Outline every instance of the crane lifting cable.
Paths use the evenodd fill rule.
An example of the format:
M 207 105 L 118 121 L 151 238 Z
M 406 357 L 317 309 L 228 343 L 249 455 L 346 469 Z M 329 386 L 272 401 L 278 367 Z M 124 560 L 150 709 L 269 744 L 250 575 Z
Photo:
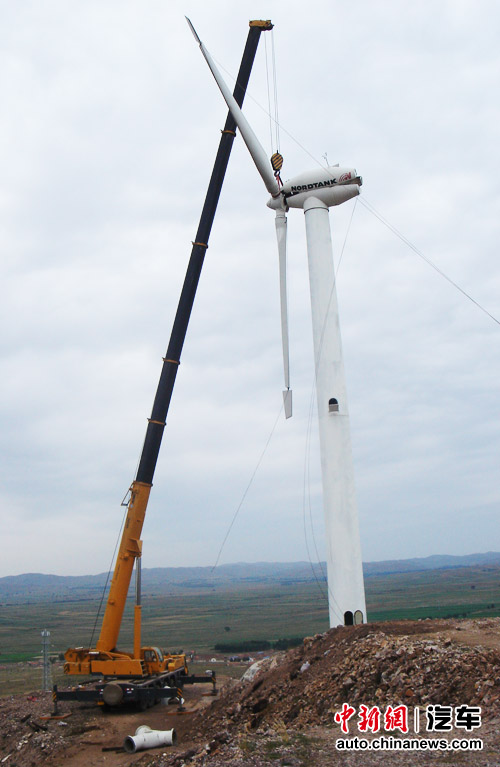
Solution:
M 275 150 L 278 154 L 280 151 L 280 134 L 277 81 L 275 48 L 274 41 L 274 33 L 272 30 L 271 35 L 271 52 L 270 56 L 271 60 L 269 63 L 269 54 L 266 41 L 265 43 L 266 67 L 267 98 L 268 104 L 267 111 L 269 119 L 269 124 L 271 151 Z M 272 80 L 272 97 L 271 94 L 271 78 Z
M 280 152 L 280 135 L 279 131 L 280 127 L 279 119 L 278 96 L 276 60 L 274 40 L 274 33 L 271 31 L 272 60 L 273 85 L 274 103 L 274 118 L 276 142 L 275 144 L 277 152 Z

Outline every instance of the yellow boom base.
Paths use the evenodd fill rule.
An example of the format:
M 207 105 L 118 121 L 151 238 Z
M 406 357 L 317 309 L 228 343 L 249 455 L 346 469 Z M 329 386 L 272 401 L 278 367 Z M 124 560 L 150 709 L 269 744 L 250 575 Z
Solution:
M 150 647 L 145 647 L 140 649 L 140 658 L 134 657 L 130 654 L 119 652 L 111 653 L 105 653 L 85 648 L 71 648 L 66 651 L 65 656 L 64 673 L 71 675 L 94 675 L 120 677 L 145 677 L 183 669 L 188 675 L 188 669 L 185 655 L 164 654 L 158 648 Z

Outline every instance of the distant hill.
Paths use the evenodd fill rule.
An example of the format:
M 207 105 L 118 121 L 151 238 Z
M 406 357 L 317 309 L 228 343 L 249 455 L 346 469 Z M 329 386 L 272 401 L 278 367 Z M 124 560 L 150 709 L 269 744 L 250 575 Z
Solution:
M 220 590 L 245 585 L 250 588 L 274 582 L 284 584 L 307 582 L 325 579 L 326 563 L 313 564 L 306 562 L 278 563 L 261 562 L 257 563 L 238 563 L 218 566 L 215 570 L 211 567 L 148 568 L 142 569 L 143 594 L 176 593 L 191 591 Z M 0 603 L 34 602 L 47 600 L 60 601 L 85 601 L 98 598 L 102 593 L 108 578 L 107 574 L 76 576 L 60 576 L 35 573 L 0 578 Z M 490 552 L 462 556 L 440 555 L 412 559 L 364 563 L 364 573 L 367 578 L 388 574 L 468 567 L 500 567 L 500 552 Z
M 366 576 L 417 571 L 447 569 L 463 567 L 500 566 L 500 552 L 488 552 L 461 556 L 445 555 L 434 555 L 423 558 L 417 558 L 402 560 L 392 560 L 368 563 L 363 564 L 364 575 Z

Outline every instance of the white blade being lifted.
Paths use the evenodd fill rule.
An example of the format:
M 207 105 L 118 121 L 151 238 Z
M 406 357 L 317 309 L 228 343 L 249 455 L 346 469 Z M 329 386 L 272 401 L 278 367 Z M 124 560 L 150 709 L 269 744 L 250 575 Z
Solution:
M 190 20 L 186 16 L 186 19 L 205 59 L 231 112 L 240 131 L 244 141 L 269 193 L 275 198 L 280 197 L 280 190 L 278 184 L 270 166 L 269 160 L 263 148 L 241 110 L 217 68 L 210 55 L 198 36 Z

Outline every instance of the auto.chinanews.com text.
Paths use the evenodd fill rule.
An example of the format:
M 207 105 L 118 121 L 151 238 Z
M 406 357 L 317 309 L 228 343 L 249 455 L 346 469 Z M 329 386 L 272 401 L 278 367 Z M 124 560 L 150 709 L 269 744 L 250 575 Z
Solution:
M 385 751 L 416 750 L 467 751 L 480 751 L 483 747 L 483 743 L 481 739 L 475 738 L 457 738 L 450 740 L 443 738 L 401 738 L 394 736 L 382 736 L 373 739 L 361 738 L 356 736 L 351 738 L 340 738 L 335 741 L 336 749 L 345 751 L 354 750 L 374 750 Z

